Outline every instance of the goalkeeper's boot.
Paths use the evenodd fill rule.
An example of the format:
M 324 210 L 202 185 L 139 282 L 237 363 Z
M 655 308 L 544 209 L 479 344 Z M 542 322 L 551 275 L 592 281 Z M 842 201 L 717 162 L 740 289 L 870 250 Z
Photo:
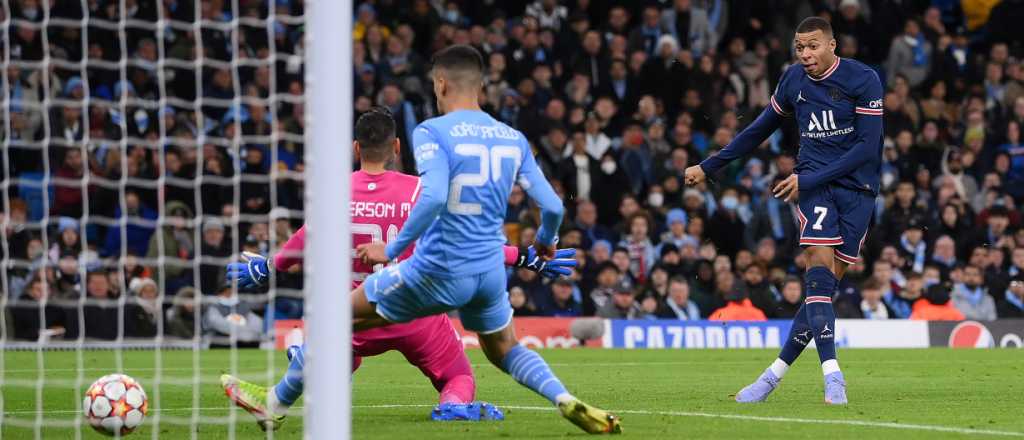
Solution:
M 750 403 L 763 402 L 778 385 L 781 379 L 776 376 L 770 369 L 766 369 L 758 379 L 753 383 L 743 388 L 735 397 L 736 401 L 742 403 Z
M 830 373 L 824 377 L 824 397 L 825 403 L 835 405 L 844 405 L 848 403 L 846 392 L 846 386 L 844 377 L 841 371 L 835 371 L 837 372 Z
M 622 432 L 620 421 L 617 417 L 610 413 L 592 406 L 574 397 L 558 403 L 558 407 L 562 415 L 571 422 L 590 434 L 618 434 Z
M 283 423 L 286 416 L 274 414 L 270 409 L 267 402 L 269 390 L 264 387 L 244 381 L 233 376 L 225 374 L 221 376 L 221 383 L 228 398 L 236 405 L 244 409 L 256 418 L 258 424 L 264 431 L 271 430 L 277 430 Z
M 431 414 L 431 419 L 438 421 L 454 421 L 458 420 L 475 421 L 499 421 L 504 420 L 504 415 L 502 411 L 494 405 L 484 402 L 473 402 L 471 403 L 442 403 L 435 407 Z

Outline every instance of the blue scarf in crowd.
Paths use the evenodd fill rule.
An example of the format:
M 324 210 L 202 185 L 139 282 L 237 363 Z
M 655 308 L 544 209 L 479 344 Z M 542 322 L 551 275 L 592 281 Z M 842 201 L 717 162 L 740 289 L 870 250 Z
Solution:
M 1018 297 L 1011 291 L 1008 288 L 1005 293 L 1005 298 L 1008 303 L 1011 304 L 1020 310 L 1024 310 L 1024 300 Z
M 925 49 L 925 45 L 926 41 L 922 33 L 919 33 L 916 37 L 911 37 L 915 42 L 911 46 L 913 57 L 913 65 L 918 67 L 927 65 L 928 61 L 928 55 Z
M 889 291 L 883 295 L 883 300 L 894 312 L 897 318 L 904 319 L 909 318 L 912 312 L 911 306 L 909 302 L 897 297 L 890 288 Z
M 911 244 L 904 234 L 900 239 L 900 243 L 904 250 L 914 255 L 914 259 L 912 269 L 914 273 L 923 273 L 926 255 L 926 244 L 922 241 L 918 242 L 916 245 Z
M 960 291 L 962 292 L 962 296 L 973 306 L 978 306 L 981 302 L 983 298 L 984 293 L 980 285 L 973 289 L 968 288 L 965 284 L 960 284 Z

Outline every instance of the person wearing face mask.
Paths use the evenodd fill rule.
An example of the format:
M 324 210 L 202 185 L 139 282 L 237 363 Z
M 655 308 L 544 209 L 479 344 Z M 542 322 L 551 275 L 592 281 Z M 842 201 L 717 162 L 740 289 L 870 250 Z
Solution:
M 664 194 L 660 186 L 655 186 L 648 194 L 647 203 L 649 207 L 657 209 L 661 208 L 664 204 Z
M 621 218 L 618 210 L 621 199 L 629 194 L 629 179 L 619 165 L 613 153 L 609 151 L 599 161 L 599 170 L 590 173 L 591 188 L 589 193 L 593 196 L 589 199 L 597 205 L 598 222 L 611 227 Z
M 718 249 L 720 254 L 733 255 L 743 246 L 744 230 L 746 226 L 739 215 L 738 210 L 740 204 L 737 190 L 733 188 L 727 188 L 722 193 L 717 209 L 708 224 L 708 236 Z
M 963 268 L 962 281 L 954 286 L 952 297 L 953 304 L 967 319 L 991 321 L 997 318 L 996 308 L 994 300 L 988 293 L 984 286 L 985 278 L 984 273 L 981 268 L 973 265 L 968 265 Z

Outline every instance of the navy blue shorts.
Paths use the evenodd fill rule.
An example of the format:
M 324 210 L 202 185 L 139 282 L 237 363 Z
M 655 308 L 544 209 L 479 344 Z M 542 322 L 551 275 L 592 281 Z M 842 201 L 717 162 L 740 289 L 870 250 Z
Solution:
M 830 246 L 834 248 L 836 257 L 840 260 L 849 264 L 854 264 L 860 260 L 860 251 L 866 236 L 875 208 L 875 196 L 867 192 L 854 190 L 834 185 L 825 185 L 813 190 L 799 193 L 800 234 L 799 241 L 800 246 Z

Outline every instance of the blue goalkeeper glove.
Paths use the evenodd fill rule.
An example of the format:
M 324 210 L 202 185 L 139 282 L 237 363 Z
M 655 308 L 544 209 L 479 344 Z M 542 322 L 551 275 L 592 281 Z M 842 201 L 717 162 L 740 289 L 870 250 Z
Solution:
M 267 258 L 258 254 L 243 251 L 242 255 L 244 262 L 229 263 L 226 268 L 226 278 L 228 282 L 237 281 L 239 289 L 251 289 L 264 286 L 268 282 L 270 275 L 269 263 Z
M 556 249 L 554 259 L 544 261 L 536 252 L 532 245 L 526 248 L 519 248 L 519 254 L 513 266 L 530 270 L 549 278 L 557 278 L 560 276 L 570 276 L 573 268 L 577 266 L 577 262 L 575 258 L 576 253 L 576 249 L 572 248 L 564 249 Z

